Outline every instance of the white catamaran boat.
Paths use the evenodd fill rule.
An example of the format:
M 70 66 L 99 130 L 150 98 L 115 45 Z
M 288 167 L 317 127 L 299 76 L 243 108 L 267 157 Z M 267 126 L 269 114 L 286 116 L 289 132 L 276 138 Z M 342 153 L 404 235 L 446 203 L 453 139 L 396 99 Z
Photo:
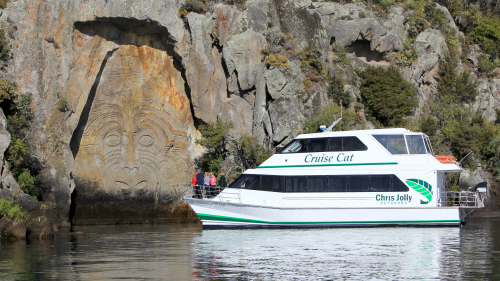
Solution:
M 429 138 L 425 134 L 399 129 L 388 129 L 330 132 L 300 135 L 257 168 L 247 170 L 228 187 L 216 194 L 208 194 L 202 189 L 198 192 L 190 190 L 185 200 L 199 216 L 205 228 L 236 227 L 313 227 L 358 226 L 458 226 L 465 223 L 465 219 L 478 209 L 484 207 L 483 198 L 484 190 L 468 192 L 445 192 L 445 173 L 462 172 L 461 168 L 455 161 L 445 157 L 434 156 Z

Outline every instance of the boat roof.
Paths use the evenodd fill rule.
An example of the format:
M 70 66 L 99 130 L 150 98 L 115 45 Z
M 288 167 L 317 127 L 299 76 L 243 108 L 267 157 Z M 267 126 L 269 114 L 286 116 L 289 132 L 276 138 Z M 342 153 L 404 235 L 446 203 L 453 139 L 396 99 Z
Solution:
M 303 134 L 299 135 L 296 139 L 309 138 L 318 138 L 332 136 L 348 136 L 371 135 L 390 135 L 413 134 L 422 134 L 424 133 L 413 132 L 404 128 L 391 128 L 387 129 L 381 129 L 359 130 L 346 131 L 324 132 L 317 133 Z

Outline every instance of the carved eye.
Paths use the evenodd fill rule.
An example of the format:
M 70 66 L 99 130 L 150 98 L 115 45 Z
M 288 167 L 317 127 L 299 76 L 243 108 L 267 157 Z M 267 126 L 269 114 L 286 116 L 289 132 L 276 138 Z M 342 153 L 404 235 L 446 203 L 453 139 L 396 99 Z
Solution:
M 145 181 L 142 181 L 136 184 L 135 188 L 138 189 L 142 189 L 140 190 L 147 188 L 148 186 L 148 182 L 144 180 Z
M 144 135 L 139 138 L 139 144 L 143 146 L 150 146 L 154 143 L 154 139 L 150 136 L 148 135 Z
M 121 144 L 121 138 L 117 135 L 113 134 L 105 137 L 104 142 L 107 146 L 113 147 L 117 146 Z

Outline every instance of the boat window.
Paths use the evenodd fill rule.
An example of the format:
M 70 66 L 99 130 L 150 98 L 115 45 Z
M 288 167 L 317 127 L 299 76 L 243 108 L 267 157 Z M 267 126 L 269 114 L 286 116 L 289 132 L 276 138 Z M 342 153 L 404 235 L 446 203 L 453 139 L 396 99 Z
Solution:
M 409 190 L 408 186 L 403 183 L 397 176 L 393 175 L 392 176 L 393 186 L 392 191 L 409 191 Z
M 425 154 L 427 153 L 422 135 L 406 135 L 407 145 L 408 143 L 408 149 L 410 154 Z
M 393 191 L 402 192 L 409 190 L 408 186 L 403 183 L 396 175 L 352 175 L 326 176 L 285 176 L 263 175 L 242 175 L 229 186 L 235 188 L 280 192 L 372 192 L 389 192 Z
M 285 177 L 281 176 L 274 176 L 272 187 L 272 191 L 277 192 L 285 192 Z
M 367 146 L 363 143 L 356 137 L 333 137 L 329 138 L 329 144 L 327 152 L 328 151 L 365 151 L 367 150 Z
M 272 191 L 272 187 L 274 176 L 270 175 L 262 175 L 261 178 L 261 190 L 266 191 Z
M 279 153 L 297 153 L 308 152 L 306 153 L 314 152 L 337 151 L 367 151 L 367 146 L 363 143 L 356 137 L 332 137 L 330 138 L 323 138 L 301 139 L 296 139 L 291 142 L 282 149 Z
M 325 151 L 326 149 L 327 138 L 315 138 L 313 139 L 296 139 L 291 142 L 282 149 L 280 153 L 292 153 L 313 152 L 318 152 Z
M 408 152 L 406 146 L 404 135 L 373 135 L 374 138 L 392 154 L 408 154 Z
M 307 191 L 310 192 L 324 192 L 326 191 L 327 177 L 325 176 L 308 176 L 307 179 Z
M 361 142 L 357 137 L 343 137 L 343 151 L 366 151 L 367 149 L 366 145 Z
M 305 176 L 295 176 L 293 177 L 286 177 L 286 192 L 305 192 L 307 191 L 306 188 L 307 183 L 306 178 Z
M 391 189 L 391 175 L 373 175 L 371 176 L 370 187 L 370 191 L 379 192 L 386 191 L 390 191 Z
M 242 175 L 242 176 L 232 183 L 230 187 L 246 189 L 249 189 L 260 190 L 260 176 L 258 175 Z
M 347 176 L 329 176 L 328 179 L 328 192 L 347 192 L 348 190 L 349 177 Z
M 328 151 L 342 151 L 342 149 L 343 137 L 332 137 L 330 138 L 329 139 L 329 146 Z
M 350 192 L 365 192 L 370 190 L 369 183 L 369 176 L 350 176 L 349 179 L 350 180 L 349 189 Z

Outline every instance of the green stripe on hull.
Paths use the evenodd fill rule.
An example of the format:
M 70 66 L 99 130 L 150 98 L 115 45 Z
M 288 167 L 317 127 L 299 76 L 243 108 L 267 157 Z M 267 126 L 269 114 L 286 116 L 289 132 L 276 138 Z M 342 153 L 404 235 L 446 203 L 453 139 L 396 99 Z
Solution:
M 267 224 L 277 225 L 284 224 L 282 225 L 299 224 L 303 225 L 310 224 L 355 224 L 392 223 L 460 223 L 460 220 L 432 220 L 410 221 L 337 221 L 315 222 L 274 222 L 258 220 L 240 218 L 223 216 L 204 214 L 198 214 L 201 220 L 212 221 L 238 222 L 250 223 Z
M 357 166 L 376 165 L 396 165 L 399 163 L 395 162 L 387 162 L 385 163 L 362 163 L 336 164 L 321 164 L 301 165 L 294 165 L 274 166 L 260 166 L 256 168 L 283 168 L 302 167 L 312 167 L 331 166 Z

